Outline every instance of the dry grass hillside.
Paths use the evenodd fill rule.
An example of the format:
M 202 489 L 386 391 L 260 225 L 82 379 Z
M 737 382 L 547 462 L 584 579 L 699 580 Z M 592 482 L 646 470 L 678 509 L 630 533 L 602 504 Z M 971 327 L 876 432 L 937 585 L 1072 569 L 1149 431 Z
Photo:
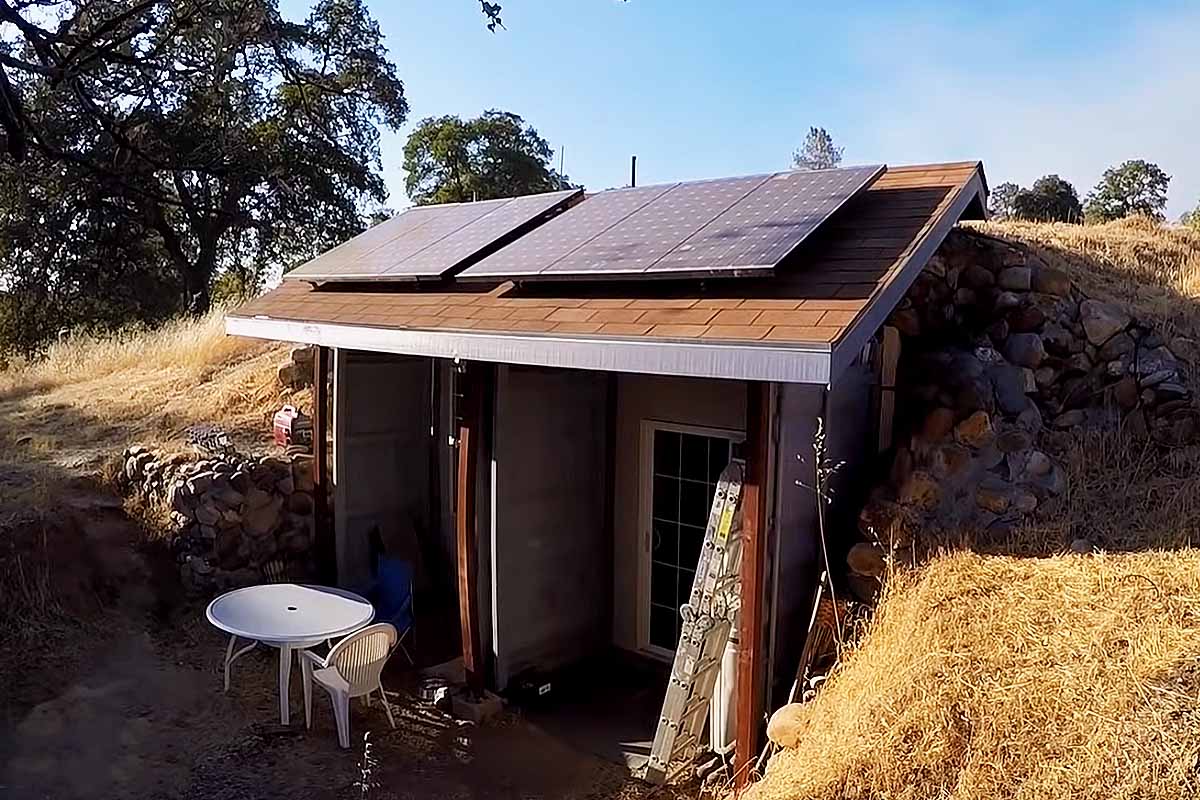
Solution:
M 221 311 L 200 319 L 180 321 L 154 331 L 133 332 L 108 339 L 68 338 L 52 346 L 44 360 L 13 367 L 0 375 L 0 512 L 30 493 L 50 491 L 64 479 L 103 474 L 128 444 L 139 443 L 170 449 L 183 446 L 182 430 L 194 423 L 216 422 L 244 443 L 259 442 L 269 431 L 266 420 L 281 399 L 274 368 L 287 350 L 282 346 L 225 336 Z
M 1192 547 L 1200 535 L 1200 450 L 1193 446 L 1165 452 L 1122 432 L 1087 434 L 1068 453 L 1069 490 L 1036 523 L 1000 542 L 979 540 L 966 530 L 918 566 L 895 569 L 873 620 L 822 691 L 802 712 L 800 746 L 775 756 L 749 796 L 754 800 L 870 798 L 877 800 L 1076 798 L 1162 800 L 1200 797 L 1200 551 Z M 1133 220 L 1100 226 L 985 224 L 977 228 L 987 234 L 1026 243 L 1070 275 L 1087 294 L 1123 303 L 1168 335 L 1200 335 L 1200 234 Z M 1082 535 L 1101 548 L 1096 555 L 1066 554 L 1064 544 Z

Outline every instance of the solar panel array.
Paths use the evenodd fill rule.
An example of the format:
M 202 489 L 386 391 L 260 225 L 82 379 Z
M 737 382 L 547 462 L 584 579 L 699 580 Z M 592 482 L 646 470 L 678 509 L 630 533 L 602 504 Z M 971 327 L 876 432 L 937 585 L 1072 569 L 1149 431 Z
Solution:
M 460 273 L 462 278 L 579 279 L 625 277 L 693 277 L 767 274 L 838 209 L 874 181 L 886 168 L 880 165 L 814 171 L 804 171 L 613 190 L 594 195 Z
M 285 279 L 323 282 L 335 281 L 413 280 L 442 277 L 524 229 L 561 210 L 573 199 L 581 194 L 581 190 L 573 189 L 525 196 L 465 203 L 413 207 L 370 229 L 286 274 Z

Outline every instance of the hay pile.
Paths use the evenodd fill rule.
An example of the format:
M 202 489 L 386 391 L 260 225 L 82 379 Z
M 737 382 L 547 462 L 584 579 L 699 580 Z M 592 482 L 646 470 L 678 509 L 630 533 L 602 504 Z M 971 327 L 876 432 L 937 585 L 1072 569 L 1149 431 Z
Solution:
M 996 540 L 961 530 L 938 542 L 921 565 L 899 569 L 890 577 L 873 621 L 816 699 L 801 710 L 798 748 L 773 757 L 764 778 L 744 795 L 752 800 L 869 798 L 879 800 L 1076 798 L 1162 800 L 1200 797 L 1200 549 L 1200 447 L 1164 451 L 1122 431 L 1095 431 L 1081 435 L 1065 456 L 1069 491 L 1043 509 L 1038 521 Z M 1099 226 L 986 224 L 982 231 L 1029 245 L 1094 297 L 1120 302 L 1170 335 L 1200 334 L 1200 235 L 1135 220 Z M 1102 549 L 1095 555 L 1063 554 L 1064 544 L 1082 536 Z M 1188 380 L 1196 390 L 1196 363 Z

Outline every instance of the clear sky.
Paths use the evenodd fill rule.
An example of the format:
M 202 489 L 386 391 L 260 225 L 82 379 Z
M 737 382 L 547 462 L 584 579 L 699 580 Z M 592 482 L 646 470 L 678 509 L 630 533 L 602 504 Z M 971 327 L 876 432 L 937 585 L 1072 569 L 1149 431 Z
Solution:
M 1106 0 L 912 3 L 902 1 L 817 3 L 787 0 L 502 0 L 505 30 L 488 33 L 477 0 L 368 0 L 406 87 L 412 117 L 403 131 L 384 135 L 383 160 L 393 208 L 405 206 L 401 150 L 408 131 L 421 118 L 449 113 L 471 117 L 491 107 L 520 113 L 556 148 L 565 148 L 565 169 L 572 179 L 594 190 L 627 183 L 630 154 L 638 154 L 640 184 L 786 169 L 810 124 L 824 126 L 845 149 L 845 163 L 901 163 L 982 159 L 992 187 L 1007 179 L 1023 184 L 1055 171 L 1076 185 L 1082 199 L 1106 167 L 1132 157 L 1156 161 L 1172 178 L 1168 211 L 1172 219 L 1200 203 L 1200 2 Z M 287 16 L 304 16 L 305 0 L 281 0 Z

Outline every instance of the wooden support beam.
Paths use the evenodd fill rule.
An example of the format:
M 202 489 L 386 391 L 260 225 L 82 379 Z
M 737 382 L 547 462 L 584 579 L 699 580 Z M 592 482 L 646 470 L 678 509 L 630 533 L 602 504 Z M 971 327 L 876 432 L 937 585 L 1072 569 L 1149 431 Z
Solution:
M 330 363 L 333 354 L 330 348 L 317 346 L 315 350 L 313 365 L 312 453 L 314 549 L 317 558 L 319 577 L 323 582 L 331 584 L 336 582 L 337 571 L 334 529 L 328 501 L 329 427 L 329 405 Z
M 740 586 L 741 604 L 738 633 L 737 681 L 735 691 L 736 715 L 735 750 L 735 789 L 740 791 L 749 781 L 752 764 L 758 753 L 759 734 L 763 723 L 765 660 L 764 633 L 764 599 L 766 559 L 768 466 L 770 461 L 771 434 L 770 384 L 761 382 L 747 382 L 747 410 L 746 469 L 742 501 L 742 546 L 740 568 Z
M 484 689 L 485 660 L 481 652 L 478 585 L 478 521 L 476 497 L 477 485 L 477 450 L 482 439 L 483 417 L 482 391 L 485 385 L 477 365 L 468 365 L 467 370 L 458 376 L 461 396 L 460 419 L 457 435 L 456 507 L 455 519 L 456 531 L 458 593 L 463 657 L 468 687 L 477 693 Z

